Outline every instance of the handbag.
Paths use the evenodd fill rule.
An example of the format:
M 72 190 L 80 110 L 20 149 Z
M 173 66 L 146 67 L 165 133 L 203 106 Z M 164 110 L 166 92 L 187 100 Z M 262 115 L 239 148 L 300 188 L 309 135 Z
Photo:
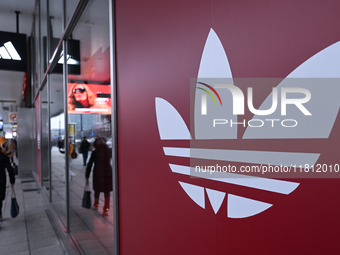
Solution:
M 91 207 L 91 191 L 90 189 L 88 180 L 86 180 L 85 189 L 84 187 L 84 192 L 82 200 L 82 207 L 88 209 L 92 208 Z
M 77 154 L 78 155 L 75 151 L 74 149 L 73 152 L 71 154 L 71 158 L 73 159 L 77 158 Z
M 18 216 L 19 212 L 19 206 L 16 199 L 15 191 L 13 185 L 12 187 L 12 192 L 11 205 L 11 209 L 10 214 L 11 212 L 11 217 L 14 218 Z
M 14 171 L 14 175 L 18 175 L 18 167 L 13 161 L 12 166 Z

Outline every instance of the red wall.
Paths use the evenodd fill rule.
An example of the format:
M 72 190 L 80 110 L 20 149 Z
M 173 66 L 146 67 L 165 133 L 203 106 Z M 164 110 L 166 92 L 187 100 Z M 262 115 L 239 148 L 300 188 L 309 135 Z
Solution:
M 190 180 L 190 177 L 173 174 L 167 163 L 190 164 L 187 159 L 165 157 L 162 147 L 167 146 L 190 147 L 189 141 L 160 141 L 155 110 L 155 98 L 160 97 L 171 103 L 179 112 L 188 126 L 190 122 L 190 78 L 197 77 L 202 51 L 211 27 L 218 35 L 226 51 L 234 77 L 284 77 L 315 53 L 340 40 L 340 1 L 268 1 L 174 0 L 170 1 L 118 0 L 116 4 L 117 24 L 118 118 L 118 148 L 121 255 L 138 254 L 286 254 L 337 254 L 340 249 L 339 237 L 340 233 L 340 179 L 299 179 L 300 186 L 290 195 L 274 194 L 234 185 L 223 186 L 227 193 L 249 195 L 274 204 L 269 210 L 249 218 L 239 219 L 228 219 L 226 199 L 216 216 L 207 201 L 205 210 L 196 205 L 184 192 L 177 181 L 184 181 L 204 186 L 204 180 Z M 339 163 L 340 122 L 338 118 L 328 139 L 301 139 L 282 141 L 282 148 L 321 153 L 319 162 L 330 164 Z M 253 140 L 241 143 L 237 140 L 229 143 L 237 149 L 247 148 L 259 149 L 261 142 Z

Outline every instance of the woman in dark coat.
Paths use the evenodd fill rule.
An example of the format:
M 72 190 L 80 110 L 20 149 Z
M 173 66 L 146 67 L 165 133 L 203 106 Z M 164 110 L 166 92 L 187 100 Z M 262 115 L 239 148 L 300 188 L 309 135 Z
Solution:
M 0 221 L 2 218 L 2 210 L 3 200 L 5 199 L 6 193 L 6 182 L 7 178 L 5 169 L 7 168 L 8 174 L 9 174 L 10 182 L 12 186 L 15 184 L 15 179 L 14 170 L 11 165 L 9 158 L 3 153 L 0 152 Z
M 94 201 L 94 206 L 93 204 L 94 209 L 98 209 L 99 205 L 99 198 L 100 192 L 104 192 L 105 202 L 103 210 L 103 215 L 108 215 L 110 207 L 110 193 L 113 189 L 112 181 L 111 152 L 110 148 L 106 144 L 104 138 L 97 138 L 92 146 L 96 149 L 92 153 L 89 161 L 86 168 L 85 178 L 88 179 L 90 175 L 92 169 L 92 165 L 94 164 L 93 173 L 93 179 Z

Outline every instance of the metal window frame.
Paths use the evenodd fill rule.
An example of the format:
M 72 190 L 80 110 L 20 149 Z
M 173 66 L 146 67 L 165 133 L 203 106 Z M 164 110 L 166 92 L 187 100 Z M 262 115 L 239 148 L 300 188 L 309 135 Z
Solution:
M 116 31 L 115 0 L 109 0 L 109 12 L 110 46 L 110 60 L 111 94 L 111 107 L 112 111 L 111 114 L 112 154 L 112 165 L 113 173 L 112 175 L 114 187 L 113 192 L 113 199 L 114 229 L 114 255 L 120 255 L 120 235 L 119 212 L 119 188 L 118 155 L 117 138 L 118 140 L 117 123 L 117 88 L 116 57 Z
M 48 124 L 47 126 L 48 130 L 48 165 L 49 185 L 49 202 L 52 202 L 52 173 L 51 158 L 52 160 L 51 153 L 51 102 L 51 85 L 50 74 L 48 74 L 47 77 L 47 100 L 48 106 L 47 110 Z M 50 36 L 51 35 L 50 30 L 51 27 L 50 24 L 49 1 L 50 0 L 46 0 L 47 28 L 47 47 L 46 62 L 47 64 L 50 58 L 50 47 L 49 47 L 51 39 Z

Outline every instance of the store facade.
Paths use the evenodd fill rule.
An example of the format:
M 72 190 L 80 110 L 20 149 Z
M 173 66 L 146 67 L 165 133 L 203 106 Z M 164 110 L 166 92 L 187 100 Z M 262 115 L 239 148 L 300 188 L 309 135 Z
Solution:
M 110 141 L 115 140 L 115 127 L 110 123 L 116 123 L 115 118 L 116 105 L 115 94 L 115 82 L 114 40 L 113 5 L 112 1 L 56 1 L 42 0 L 36 2 L 34 19 L 30 41 L 30 50 L 32 56 L 30 70 L 32 98 L 35 108 L 35 139 L 36 169 L 33 173 L 42 191 L 42 195 L 55 227 L 59 232 L 59 236 L 64 242 L 67 251 L 79 254 L 113 254 L 114 250 L 114 211 L 116 201 L 113 197 L 114 192 L 110 193 L 110 209 L 109 214 L 103 215 L 103 208 L 105 202 L 104 193 L 100 193 L 98 210 L 86 209 L 82 207 L 82 199 L 86 180 L 85 176 L 86 165 L 90 160 L 96 141 L 104 141 L 112 151 L 113 170 L 115 170 L 116 154 L 115 143 Z M 81 144 L 86 139 L 89 145 L 87 159 L 84 159 L 84 151 L 80 151 Z M 89 180 L 89 185 L 92 191 L 93 179 L 93 166 Z M 73 148 L 78 155 L 76 159 L 70 156 Z M 93 191 L 90 197 L 94 203 Z
M 34 174 L 41 188 L 43 197 L 60 237 L 71 251 L 80 254 L 292 254 L 333 253 L 340 248 L 336 238 L 340 228 L 338 218 L 340 208 L 335 202 L 339 196 L 339 164 L 336 149 L 340 141 L 339 96 L 340 37 L 338 31 L 340 4 L 336 2 L 276 1 L 210 1 L 205 0 L 157 1 L 142 0 L 110 1 L 105 0 L 61 1 L 38 0 L 36 6 L 31 45 L 32 58 L 31 67 L 32 101 L 35 105 L 36 167 Z M 111 210 L 109 216 L 103 216 L 101 211 L 105 199 L 101 193 L 99 210 L 85 209 L 81 205 L 85 182 L 85 168 L 80 152 L 77 159 L 69 159 L 68 139 L 76 149 L 85 135 L 92 145 L 96 138 L 103 137 L 107 145 L 112 148 L 112 176 L 113 190 L 110 195 Z M 95 94 L 96 107 L 73 106 L 73 94 L 91 94 Z M 220 177 L 214 175 L 218 170 L 224 172 Z M 60 141 L 65 148 L 59 148 Z

